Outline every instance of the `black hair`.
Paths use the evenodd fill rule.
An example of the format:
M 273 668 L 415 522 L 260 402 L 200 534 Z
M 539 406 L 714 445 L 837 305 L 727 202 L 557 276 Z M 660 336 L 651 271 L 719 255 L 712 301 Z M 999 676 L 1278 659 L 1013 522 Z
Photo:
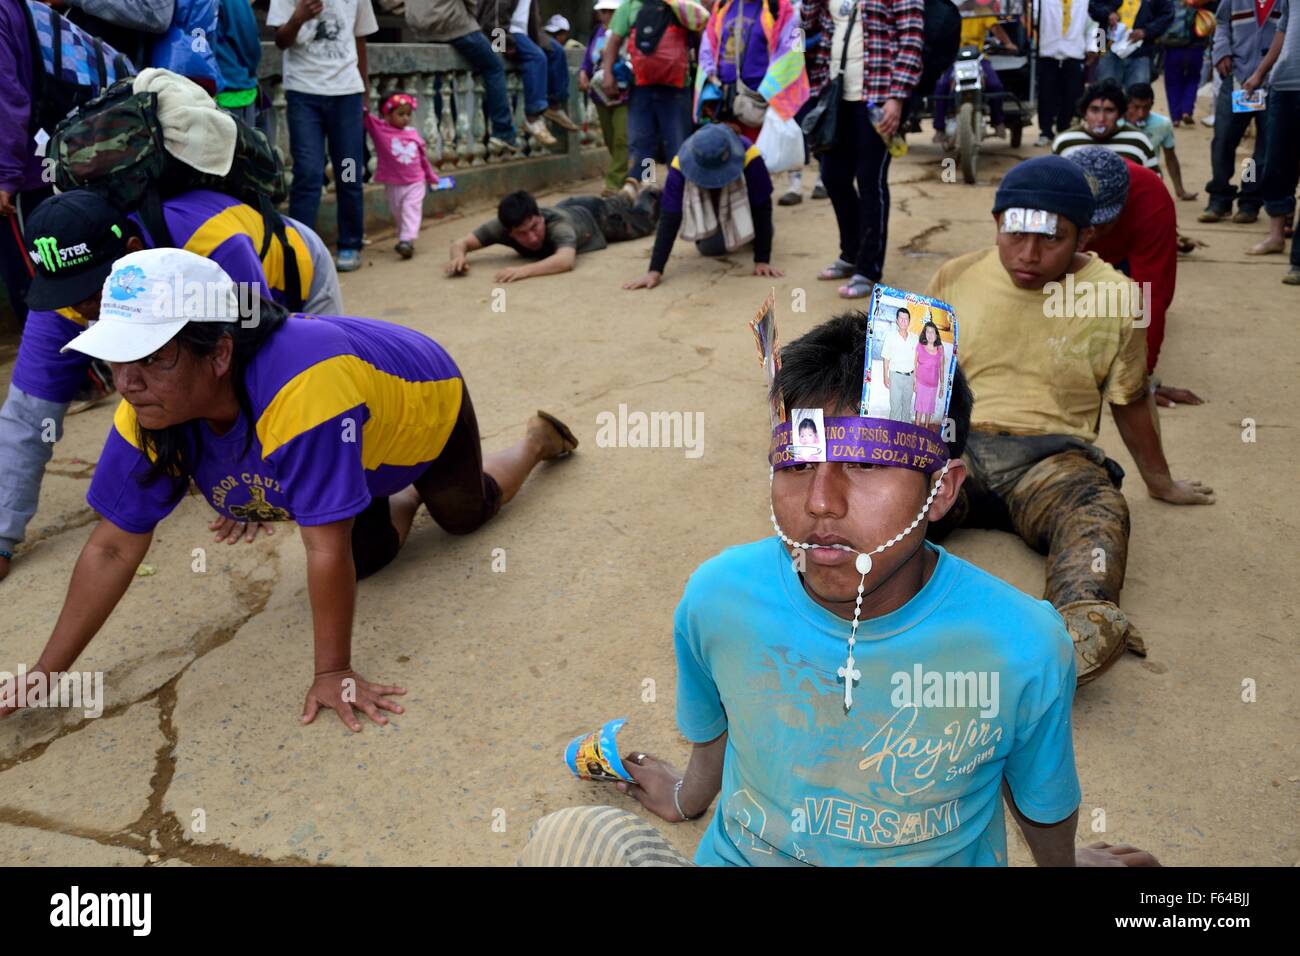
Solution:
M 525 190 L 518 190 L 507 195 L 499 202 L 497 215 L 498 219 L 506 230 L 512 230 L 520 226 L 530 217 L 541 214 L 535 198 Z
M 896 310 L 895 321 L 896 321 L 900 313 L 906 313 L 910 321 L 912 316 L 910 311 L 906 306 L 900 307 Z
M 816 434 L 818 430 L 815 421 L 809 417 L 805 417 L 799 423 L 797 431 L 801 432 L 806 428 L 810 429 Z
M 926 321 L 923 326 L 918 339 L 919 344 L 925 345 L 926 333 L 926 329 L 934 329 L 935 333 L 935 344 L 941 348 L 943 344 L 941 335 L 937 325 L 932 321 Z
M 1111 101 L 1116 107 L 1119 114 L 1123 115 L 1127 108 L 1127 98 L 1123 89 L 1116 80 L 1109 78 L 1100 82 L 1089 85 L 1077 105 L 1077 115 L 1081 117 L 1085 115 L 1088 106 L 1093 102 L 1099 99 Z
M 789 343 L 780 350 L 780 367 L 772 384 L 771 398 L 781 397 L 787 408 L 840 407 L 858 408 L 861 398 L 868 318 L 865 312 L 851 311 L 836 316 Z M 958 367 L 952 383 L 952 394 L 948 414 L 954 425 L 952 439 L 947 443 L 951 457 L 959 457 L 964 451 L 969 430 L 973 399 L 962 370 Z
M 1127 96 L 1129 100 L 1154 101 L 1155 96 L 1153 88 L 1149 83 L 1139 82 L 1129 86 L 1127 90 Z
M 250 449 L 255 432 L 252 405 L 245 384 L 245 371 L 254 356 L 272 334 L 283 324 L 289 313 L 285 308 L 270 300 L 261 299 L 255 322 L 188 322 L 172 340 L 198 358 L 212 354 L 224 336 L 232 338 L 231 379 L 238 405 L 247 422 L 247 431 L 243 455 Z M 193 420 L 159 429 L 148 429 L 137 424 L 139 444 L 151 460 L 151 467 L 140 479 L 141 485 L 166 478 L 173 483 L 173 499 L 179 499 L 187 490 L 190 477 L 194 472 L 201 454 L 198 421 Z

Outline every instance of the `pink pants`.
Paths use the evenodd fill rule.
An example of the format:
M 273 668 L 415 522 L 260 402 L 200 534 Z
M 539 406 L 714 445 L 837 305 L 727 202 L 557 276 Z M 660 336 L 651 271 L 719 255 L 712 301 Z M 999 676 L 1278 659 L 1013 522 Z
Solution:
M 414 241 L 419 235 L 422 216 L 422 205 L 427 186 L 424 181 L 405 184 L 385 184 L 386 195 L 391 214 L 398 229 L 398 237 L 400 241 Z

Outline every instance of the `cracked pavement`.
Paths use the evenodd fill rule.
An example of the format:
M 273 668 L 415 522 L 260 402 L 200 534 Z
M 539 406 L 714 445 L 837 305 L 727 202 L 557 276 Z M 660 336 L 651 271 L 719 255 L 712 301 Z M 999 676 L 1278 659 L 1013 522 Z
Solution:
M 484 205 L 426 224 L 413 261 L 398 261 L 387 235 L 366 248 L 364 269 L 341 277 L 347 310 L 412 326 L 443 342 L 463 370 L 489 451 L 515 441 L 534 408 L 560 415 L 583 441 L 574 458 L 541 467 L 497 519 L 473 536 L 448 537 L 423 514 L 399 560 L 358 589 L 352 661 L 366 678 L 406 685 L 405 715 L 352 736 L 331 713 L 304 729 L 297 720 L 311 676 L 311 629 L 302 549 L 292 525 L 249 546 L 212 543 L 207 503 L 193 496 L 160 526 L 146 561 L 157 572 L 138 579 L 75 669 L 105 672 L 105 714 L 38 709 L 0 721 L 0 864 L 181 865 L 510 864 L 538 816 L 570 804 L 606 802 L 641 810 L 618 793 L 570 778 L 560 759 L 566 742 L 617 715 L 630 718 L 621 741 L 683 765 L 689 748 L 675 732 L 671 614 L 688 573 L 721 548 L 767 534 L 766 403 L 747 322 L 773 283 L 785 342 L 843 306 L 815 272 L 835 255 L 830 204 L 809 200 L 778 210 L 774 262 L 787 276 L 774 282 L 752 277 L 747 255 L 704 261 L 680 241 L 659 289 L 624 293 L 619 284 L 645 271 L 649 239 L 580 258 L 577 272 L 505 286 L 505 312 L 491 311 L 492 275 L 512 257 L 502 248 L 473 255 L 469 277 L 450 281 L 441 272 L 448 242 L 491 213 Z M 1076 698 L 1075 737 L 1084 794 L 1079 840 L 1136 843 L 1171 864 L 1294 864 L 1300 856 L 1294 809 L 1297 797 L 1295 616 L 1275 599 L 1295 573 L 1295 514 L 1264 506 L 1297 458 L 1284 430 L 1296 398 L 1293 368 L 1281 350 L 1223 348 L 1241 315 L 1270 327 L 1293 315 L 1278 256 L 1255 261 L 1241 254 L 1264 227 L 1195 224 L 1196 203 L 1178 204 L 1184 230 L 1210 244 L 1184 262 L 1160 367 L 1166 381 L 1198 390 L 1211 404 L 1165 412 L 1162 425 L 1175 473 L 1209 480 L 1219 494 L 1216 507 L 1178 510 L 1147 499 L 1107 415 L 1099 443 L 1128 469 L 1134 534 L 1124 605 L 1148 638 L 1150 658 L 1127 657 Z M 0 670 L 34 661 L 53 627 L 72 565 L 94 519 L 83 495 L 113 412 L 113 402 L 67 419 L 27 542 L 1 592 Z M 889 283 L 920 290 L 943 259 L 991 242 L 992 183 L 1015 158 L 1005 145 L 984 155 L 979 186 L 941 181 L 937 148 L 919 143 L 895 168 Z M 704 457 L 688 460 L 683 449 L 597 448 L 596 416 L 623 403 L 633 410 L 704 412 Z M 1041 593 L 1042 560 L 1009 535 L 964 531 L 948 546 L 1035 596 Z M 1205 181 L 1209 131 L 1178 130 L 1188 183 Z M 708 820 L 663 829 L 682 852 L 691 853 Z M 1241 443 L 1242 418 L 1259 422 L 1258 443 Z M 1242 679 L 1258 682 L 1258 702 L 1241 702 Z M 12 369 L 12 349 L 0 352 L 0 385 Z M 806 292 L 807 313 L 790 312 L 795 289 Z M 207 571 L 193 571 L 194 548 L 206 548 Z M 600 189 L 594 180 L 540 198 Z M 505 549 L 506 572 L 492 572 L 494 548 Z M 1027 851 L 1012 837 L 1011 862 L 1027 863 Z M 1233 310 L 1211 308 L 1228 293 Z

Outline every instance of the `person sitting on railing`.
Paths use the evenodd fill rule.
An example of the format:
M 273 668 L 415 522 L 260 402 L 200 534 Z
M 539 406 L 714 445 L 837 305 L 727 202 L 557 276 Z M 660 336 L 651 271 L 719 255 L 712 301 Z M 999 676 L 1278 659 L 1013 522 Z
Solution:
M 535 0 L 495 0 L 479 4 L 479 22 L 497 50 L 499 40 L 504 39 L 506 55 L 518 64 L 523 86 L 527 132 L 538 142 L 545 146 L 555 145 L 557 141 L 546 126 L 546 119 L 569 131 L 578 131 L 578 127 L 564 109 L 569 97 L 568 63 L 563 47 L 541 30 L 539 9 Z
M 466 274 L 468 270 L 467 253 L 498 243 L 509 246 L 522 256 L 536 261 L 526 266 L 503 268 L 495 274 L 495 281 L 504 283 L 539 276 L 571 271 L 575 266 L 577 254 L 604 249 L 608 243 L 642 238 L 652 233 L 659 218 L 660 192 L 655 186 L 644 186 L 635 193 L 628 187 L 611 197 L 583 195 L 567 198 L 552 208 L 539 208 L 534 196 L 521 189 L 504 197 L 499 204 L 497 218 L 484 223 L 464 237 L 452 243 L 446 273 L 451 276 Z
M 504 63 L 484 34 L 474 14 L 475 0 L 405 0 L 405 19 L 415 38 L 421 42 L 448 43 L 468 62 L 476 74 L 482 77 L 487 113 L 491 128 L 488 145 L 504 151 L 517 149 L 516 131 L 507 90 Z

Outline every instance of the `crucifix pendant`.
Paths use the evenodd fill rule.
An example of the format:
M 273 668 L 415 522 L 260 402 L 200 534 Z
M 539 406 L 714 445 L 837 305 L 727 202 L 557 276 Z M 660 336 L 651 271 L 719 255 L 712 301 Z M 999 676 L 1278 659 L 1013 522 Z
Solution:
M 854 659 L 850 653 L 845 664 L 837 669 L 837 675 L 845 682 L 844 705 L 846 713 L 852 708 L 852 691 L 853 681 L 861 679 L 861 672 L 854 668 Z

